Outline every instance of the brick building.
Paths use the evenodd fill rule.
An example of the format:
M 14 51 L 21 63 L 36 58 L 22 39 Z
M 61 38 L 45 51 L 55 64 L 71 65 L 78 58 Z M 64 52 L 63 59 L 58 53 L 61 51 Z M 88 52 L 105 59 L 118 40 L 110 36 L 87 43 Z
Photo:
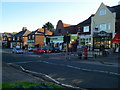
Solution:
M 12 39 L 10 43 L 10 48 L 16 47 L 16 46 L 20 48 L 24 48 L 27 47 L 27 43 L 28 39 L 27 36 L 30 32 L 29 29 L 28 31 L 26 27 L 24 27 L 23 26 L 22 31 L 19 32 L 14 35 L 13 35 Z
M 76 25 L 65 24 L 60 20 L 59 20 L 56 26 L 56 32 L 55 30 L 54 35 L 58 35 L 59 36 L 63 35 L 63 36 L 67 34 L 67 33 L 72 34 L 76 34 L 77 33 L 77 29 Z
M 8 32 L 3 32 L 5 33 L 1 33 L 1 35 L 2 39 L 1 37 L 2 43 L 2 47 L 5 47 L 10 48 L 10 42 L 12 39 L 13 34 Z
M 40 28 L 34 31 L 29 34 L 28 35 L 28 47 L 33 47 L 42 48 L 44 45 L 44 37 L 47 36 L 52 35 L 54 34 L 50 31 L 46 29 L 42 29 Z

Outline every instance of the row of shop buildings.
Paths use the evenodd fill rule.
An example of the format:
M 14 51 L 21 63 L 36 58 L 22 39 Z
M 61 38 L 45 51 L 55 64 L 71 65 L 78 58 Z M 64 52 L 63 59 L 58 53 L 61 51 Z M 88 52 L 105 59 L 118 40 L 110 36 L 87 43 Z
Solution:
M 11 48 L 12 48 L 15 46 L 20 46 L 20 48 L 31 47 L 38 47 L 40 48 L 49 45 L 60 46 L 62 43 L 63 47 L 66 47 L 65 38 L 66 35 L 69 36 L 69 47 L 73 47 L 74 45 L 72 44 L 78 43 L 75 41 L 78 41 L 79 46 L 81 46 L 88 45 L 90 48 L 95 49 L 99 49 L 101 45 L 105 45 L 104 46 L 106 49 L 115 48 L 117 44 L 118 43 L 120 43 L 120 42 L 116 42 L 114 43 L 112 40 L 116 37 L 119 39 L 120 37 L 117 33 L 120 33 L 120 5 L 113 6 L 111 7 L 107 6 L 102 3 L 101 4 L 96 13 L 91 15 L 90 17 L 82 22 L 78 23 L 80 24 L 74 25 L 65 24 L 61 21 L 63 20 L 59 20 L 56 26 L 56 28 L 54 32 L 52 32 L 45 28 L 43 29 L 38 29 L 32 32 L 28 30 L 26 29 L 28 28 L 23 27 L 22 31 L 19 32 L 13 35 L 11 35 L 12 38 L 8 40 L 8 38 L 6 39 L 3 39 L 3 43 L 6 43 L 6 40 L 7 40 L 7 46 Z M 7 37 L 6 36 L 4 32 L 3 37 Z M 116 36 L 117 34 L 119 36 Z

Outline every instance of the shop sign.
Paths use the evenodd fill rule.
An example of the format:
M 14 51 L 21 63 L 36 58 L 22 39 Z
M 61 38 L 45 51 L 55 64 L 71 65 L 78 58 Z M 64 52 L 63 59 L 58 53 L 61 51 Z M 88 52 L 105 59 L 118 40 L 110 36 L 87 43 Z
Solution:
M 108 33 L 104 31 L 100 31 L 102 32 L 96 33 L 95 32 L 93 36 L 111 36 L 111 33 Z
M 50 37 L 50 41 L 63 41 L 63 36 L 59 37 Z

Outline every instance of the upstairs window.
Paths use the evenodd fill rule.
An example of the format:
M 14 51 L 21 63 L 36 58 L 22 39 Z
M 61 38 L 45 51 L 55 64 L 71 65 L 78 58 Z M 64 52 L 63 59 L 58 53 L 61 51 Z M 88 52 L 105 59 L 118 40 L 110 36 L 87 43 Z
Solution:
M 106 24 L 100 24 L 100 30 L 106 30 Z
M 99 13 L 99 15 L 105 15 L 106 14 L 106 10 L 105 9 L 101 9 Z
M 13 40 L 15 40 L 15 37 L 13 37 Z
M 84 26 L 83 28 L 83 32 L 89 32 L 89 26 Z
M 111 28 L 111 24 L 109 22 L 108 26 L 108 30 L 112 29 Z
M 20 40 L 19 36 L 18 38 L 17 36 L 17 40 Z
M 32 39 L 34 39 L 35 35 L 32 35 Z
M 31 36 L 29 34 L 28 39 L 31 39 Z

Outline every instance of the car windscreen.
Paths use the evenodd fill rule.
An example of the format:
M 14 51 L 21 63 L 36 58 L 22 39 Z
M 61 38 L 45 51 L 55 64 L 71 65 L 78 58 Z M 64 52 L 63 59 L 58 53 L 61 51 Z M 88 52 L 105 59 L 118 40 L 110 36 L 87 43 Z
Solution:
M 16 48 L 16 50 L 21 50 L 23 49 Z

